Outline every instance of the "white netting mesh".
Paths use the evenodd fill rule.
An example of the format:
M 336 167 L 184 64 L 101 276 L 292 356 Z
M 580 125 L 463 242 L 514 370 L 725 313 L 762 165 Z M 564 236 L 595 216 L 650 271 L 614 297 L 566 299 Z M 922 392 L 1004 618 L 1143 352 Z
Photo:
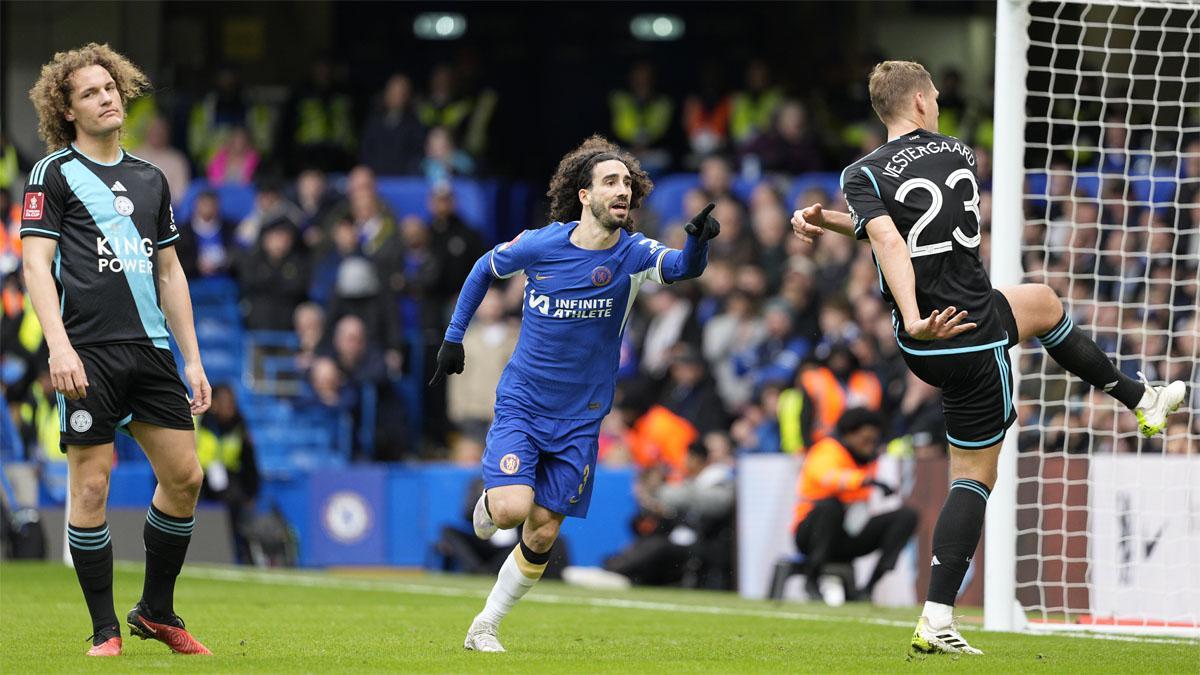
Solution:
M 1178 379 L 1188 382 L 1189 396 L 1161 439 L 1141 440 L 1134 416 L 1113 400 L 1066 373 L 1037 346 L 1025 349 L 1019 368 L 1017 598 L 1034 619 L 1051 623 L 1200 629 L 1200 321 L 1197 317 L 1200 255 L 1200 4 L 1155 2 L 1034 2 L 1028 4 L 1028 50 L 1025 205 L 1022 261 L 1026 280 L 1048 283 L 1063 297 L 1077 326 L 1091 334 L 1128 375 L 1141 370 L 1152 383 Z

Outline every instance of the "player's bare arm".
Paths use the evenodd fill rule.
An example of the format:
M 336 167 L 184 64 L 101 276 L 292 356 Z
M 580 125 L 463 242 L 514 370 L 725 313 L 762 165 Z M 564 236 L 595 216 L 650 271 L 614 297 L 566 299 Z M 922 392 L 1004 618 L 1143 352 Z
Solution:
M 86 396 L 88 381 L 82 362 L 69 341 L 59 310 L 59 301 L 52 271 L 52 263 L 58 244 L 56 240 L 40 237 L 28 237 L 23 240 L 24 251 L 23 268 L 24 281 L 33 305 L 34 310 L 41 324 L 49 351 L 49 365 L 53 387 L 69 399 L 76 400 Z
M 193 314 L 187 280 L 174 247 L 168 247 L 158 250 L 158 267 L 157 271 L 163 312 L 167 322 L 179 346 L 185 362 L 184 374 L 192 393 L 191 410 L 192 415 L 204 414 L 211 402 L 211 388 L 203 368 L 194 327 Z
M 938 340 L 951 338 L 976 328 L 975 323 L 964 323 L 967 311 L 958 311 L 952 306 L 942 310 L 934 310 L 929 317 L 922 318 L 916 301 L 915 278 L 907 242 L 900 235 L 890 216 L 879 216 L 868 222 L 866 229 L 883 275 L 901 313 L 905 328 L 910 337 L 919 340 Z
M 802 209 L 795 211 L 791 220 L 794 234 L 803 241 L 812 244 L 828 230 L 854 239 L 854 229 L 852 221 L 848 213 L 836 211 L 825 210 L 819 202 Z

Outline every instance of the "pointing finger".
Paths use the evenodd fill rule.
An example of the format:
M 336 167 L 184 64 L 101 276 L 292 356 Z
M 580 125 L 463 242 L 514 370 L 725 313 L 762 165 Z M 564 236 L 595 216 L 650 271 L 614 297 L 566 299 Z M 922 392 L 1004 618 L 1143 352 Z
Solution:
M 715 203 L 711 202 L 692 220 L 698 221 L 702 221 L 707 218 L 711 211 L 715 208 Z

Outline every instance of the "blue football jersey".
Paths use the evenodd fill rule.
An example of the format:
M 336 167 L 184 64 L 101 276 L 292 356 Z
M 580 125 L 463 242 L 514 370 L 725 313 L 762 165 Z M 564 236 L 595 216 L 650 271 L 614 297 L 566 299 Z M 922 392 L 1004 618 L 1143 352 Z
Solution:
M 664 256 L 672 250 L 654 239 L 621 231 L 619 241 L 609 249 L 590 250 L 577 247 L 569 238 L 578 221 L 566 223 L 555 222 L 536 230 L 527 230 L 489 253 L 489 265 L 496 278 L 508 278 L 522 272 L 526 273 L 522 325 L 514 355 L 502 374 L 497 390 L 497 407 L 512 406 L 543 416 L 564 419 L 586 419 L 604 417 L 611 408 L 623 332 L 640 286 L 647 280 L 663 283 L 662 268 Z

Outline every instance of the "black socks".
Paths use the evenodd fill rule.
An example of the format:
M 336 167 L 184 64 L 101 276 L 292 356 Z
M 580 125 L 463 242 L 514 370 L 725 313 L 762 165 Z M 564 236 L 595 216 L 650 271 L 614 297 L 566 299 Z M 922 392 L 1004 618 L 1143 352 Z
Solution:
M 194 516 L 183 518 L 167 515 L 150 504 L 144 528 L 144 540 L 146 552 L 145 577 L 142 602 L 153 618 L 166 619 L 173 617 L 173 597 L 175 582 L 185 559 L 194 523 Z
M 933 533 L 932 548 L 933 557 L 927 601 L 953 606 L 970 561 L 977 547 L 984 521 L 984 516 L 990 491 L 985 485 L 975 480 L 963 478 L 951 482 L 949 494 L 939 516 Z
M 95 527 L 79 527 L 68 525 L 68 537 L 69 547 L 75 569 L 92 621 L 94 634 L 106 629 L 116 629 L 119 636 L 119 623 L 114 610 L 113 599 L 113 552 L 107 522 Z
M 1050 332 L 1038 337 L 1038 341 L 1053 359 L 1071 373 L 1095 387 L 1104 391 L 1132 410 L 1137 406 L 1146 390 L 1144 385 L 1122 373 L 1096 343 L 1075 327 L 1070 317 L 1064 312 L 1063 318 Z

